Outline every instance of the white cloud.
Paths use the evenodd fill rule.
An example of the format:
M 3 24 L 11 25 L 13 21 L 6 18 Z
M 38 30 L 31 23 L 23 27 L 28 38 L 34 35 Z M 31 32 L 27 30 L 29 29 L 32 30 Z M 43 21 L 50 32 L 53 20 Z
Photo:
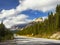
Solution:
M 21 14 L 20 15 L 18 14 L 25 10 L 29 9 L 42 11 L 44 12 L 49 11 L 55 9 L 56 5 L 59 4 L 60 4 L 60 0 L 19 0 L 20 4 L 16 7 L 16 9 L 5 10 L 3 9 L 0 13 L 0 19 L 8 18 L 4 20 L 4 25 L 5 23 L 6 27 L 9 27 L 15 24 L 18 24 L 21 23 L 19 24 L 31 22 L 32 20 L 27 19 L 29 16 Z M 16 15 L 17 15 L 17 16 L 16 17 Z
M 55 9 L 56 5 L 59 4 L 60 4 L 60 0 L 24 0 L 20 2 L 22 3 L 17 7 L 17 10 L 22 11 L 27 9 L 31 9 L 35 10 L 44 11 L 42 12 L 48 11 L 54 9 Z
M 8 19 L 4 20 L 4 25 L 5 23 L 6 27 L 10 28 L 12 26 L 16 24 L 22 24 L 31 22 L 33 20 L 28 19 L 29 16 L 22 14 L 21 14 L 17 16 L 9 17 Z
M 46 16 L 42 17 L 44 22 L 45 19 L 49 19 L 47 18 L 49 17 Z
M 12 10 L 2 10 L 0 14 L 0 18 L 3 18 L 11 16 L 16 14 L 16 13 L 15 9 L 10 9 Z

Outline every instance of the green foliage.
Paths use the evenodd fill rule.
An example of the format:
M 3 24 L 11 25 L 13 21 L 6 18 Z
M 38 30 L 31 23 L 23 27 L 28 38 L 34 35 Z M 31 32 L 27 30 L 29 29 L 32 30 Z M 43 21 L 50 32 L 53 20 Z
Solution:
M 54 15 L 53 12 L 49 13 L 48 14 L 48 19 L 46 19 L 42 22 L 33 23 L 35 24 L 33 25 L 28 27 L 18 32 L 17 33 L 17 34 L 24 35 L 32 35 L 32 32 L 34 36 L 39 35 L 39 37 L 48 37 L 49 39 L 49 36 L 56 32 L 60 31 L 60 5 L 57 5 L 56 9 L 56 13 Z
M 13 38 L 13 34 L 10 30 L 6 29 L 6 28 L 2 22 L 0 25 L 0 41 L 8 40 Z

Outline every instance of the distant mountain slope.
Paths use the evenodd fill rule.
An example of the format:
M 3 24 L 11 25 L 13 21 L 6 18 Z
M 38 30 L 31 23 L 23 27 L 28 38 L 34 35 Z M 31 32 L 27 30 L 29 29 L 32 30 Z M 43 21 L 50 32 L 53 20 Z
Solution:
M 33 22 L 29 23 L 31 24 L 33 24 L 29 26 L 29 25 L 21 31 L 17 32 L 17 34 L 21 35 L 25 35 L 38 37 L 42 38 L 40 37 L 47 38 L 51 38 L 60 39 L 60 5 L 57 5 L 56 10 L 56 12 L 54 13 L 52 12 L 48 13 L 48 19 L 46 19 L 43 21 L 42 19 L 38 18 Z M 36 21 L 38 22 L 35 22 Z
M 28 24 L 18 24 L 13 26 L 10 28 L 14 30 L 15 29 L 19 29 L 23 28 Z
M 26 28 L 32 25 L 33 25 L 38 22 L 42 22 L 44 20 L 41 18 L 36 18 L 35 20 L 27 24 L 17 24 L 11 27 L 11 29 L 16 30 L 14 29 L 19 29 Z

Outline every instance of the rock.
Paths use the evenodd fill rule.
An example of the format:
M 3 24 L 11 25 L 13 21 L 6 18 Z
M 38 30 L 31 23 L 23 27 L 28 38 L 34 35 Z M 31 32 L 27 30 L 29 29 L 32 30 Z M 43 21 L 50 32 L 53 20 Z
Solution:
M 56 32 L 58 33 L 54 33 L 51 37 L 50 35 L 50 38 L 55 39 L 60 39 L 60 32 Z

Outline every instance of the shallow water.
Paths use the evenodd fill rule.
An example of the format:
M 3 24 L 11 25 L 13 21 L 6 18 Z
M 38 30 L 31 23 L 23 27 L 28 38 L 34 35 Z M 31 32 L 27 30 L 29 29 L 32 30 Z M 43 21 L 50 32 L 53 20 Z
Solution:
M 15 38 L 14 40 L 10 40 L 5 42 L 0 42 L 0 45 L 60 45 L 60 44 L 59 40 L 57 43 L 53 41 L 49 41 L 45 39 L 41 39 L 29 38 L 22 37 L 20 38 Z M 58 44 L 58 42 L 59 42 L 59 43 Z

